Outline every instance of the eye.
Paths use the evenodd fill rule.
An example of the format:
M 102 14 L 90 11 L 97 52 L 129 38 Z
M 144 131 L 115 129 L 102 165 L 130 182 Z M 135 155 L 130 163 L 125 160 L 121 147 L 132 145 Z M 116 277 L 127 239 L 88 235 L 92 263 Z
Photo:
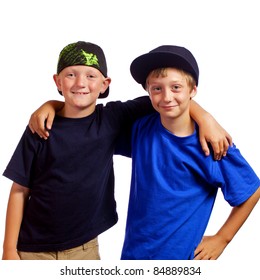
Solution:
M 87 78 L 92 79 L 96 78 L 95 77 L 94 75 L 90 74 L 89 75 L 88 73 Z
M 159 86 L 152 86 L 151 89 L 151 91 L 156 92 L 157 92 L 161 91 L 161 87 Z
M 181 90 L 181 86 L 176 84 L 172 86 L 172 90 L 176 92 L 180 91 Z

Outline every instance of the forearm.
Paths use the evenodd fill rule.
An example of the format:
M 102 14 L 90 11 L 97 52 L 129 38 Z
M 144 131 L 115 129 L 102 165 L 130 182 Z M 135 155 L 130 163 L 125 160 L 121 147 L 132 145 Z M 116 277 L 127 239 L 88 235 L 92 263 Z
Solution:
M 190 115 L 199 126 L 210 117 L 211 118 L 213 119 L 213 116 L 204 109 L 196 102 L 193 100 L 191 100 L 190 105 Z
M 56 112 L 60 111 L 63 107 L 64 106 L 64 102 L 63 101 L 52 100 L 45 102 L 48 103 L 54 108 Z
M 64 106 L 64 102 L 62 101 L 54 100 L 50 100 L 46 102 L 39 107 L 34 113 L 34 114 L 38 112 L 41 108 L 44 108 L 46 110 L 54 110 L 56 112 L 60 111 L 63 107 Z
M 242 204 L 238 206 L 233 208 L 228 218 L 224 224 L 221 228 L 217 233 L 217 235 L 221 237 L 227 244 L 232 240 L 235 235 L 239 230 L 246 220 L 257 203 L 259 199 L 260 195 L 260 188 L 258 188 L 258 189 L 247 201 Z
M 17 242 L 24 211 L 25 201 L 27 200 L 28 196 L 28 190 L 17 190 L 17 186 L 14 184 L 10 193 L 10 195 L 7 208 L 6 219 L 6 225 L 4 241 L 3 247 L 4 251 L 4 253 L 8 251 L 14 251 L 16 250 Z

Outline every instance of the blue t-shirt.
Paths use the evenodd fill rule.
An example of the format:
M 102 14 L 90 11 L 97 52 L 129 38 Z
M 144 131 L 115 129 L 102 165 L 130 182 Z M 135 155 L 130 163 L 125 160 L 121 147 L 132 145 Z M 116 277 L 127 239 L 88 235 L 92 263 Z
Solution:
M 222 190 L 225 200 L 232 206 L 236 206 L 244 202 L 256 191 L 260 184 L 259 179 L 235 146 L 229 148 L 228 154 L 220 161 L 213 160 L 212 156 L 205 157 L 200 144 L 197 130 L 189 137 L 177 137 L 168 131 L 162 126 L 159 115 L 155 113 L 136 122 L 133 129 L 132 146 L 132 177 L 128 213 L 124 243 L 122 253 L 122 259 L 180 259 L 185 260 L 194 258 L 194 251 L 202 238 L 210 217 L 218 189 Z

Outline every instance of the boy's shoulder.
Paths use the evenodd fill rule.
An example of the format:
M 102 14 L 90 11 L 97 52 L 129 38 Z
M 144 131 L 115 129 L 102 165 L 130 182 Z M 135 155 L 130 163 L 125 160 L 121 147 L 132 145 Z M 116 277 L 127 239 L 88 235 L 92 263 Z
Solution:
M 155 131 L 157 126 L 157 124 L 160 119 L 160 115 L 156 112 L 149 114 L 138 119 L 137 119 L 133 125 L 133 132 L 138 134 L 140 138 L 142 134 L 146 138 L 148 133 L 149 135 Z
M 159 113 L 158 112 L 154 112 L 138 119 L 136 122 L 136 126 L 144 126 L 150 124 L 154 124 L 160 117 Z

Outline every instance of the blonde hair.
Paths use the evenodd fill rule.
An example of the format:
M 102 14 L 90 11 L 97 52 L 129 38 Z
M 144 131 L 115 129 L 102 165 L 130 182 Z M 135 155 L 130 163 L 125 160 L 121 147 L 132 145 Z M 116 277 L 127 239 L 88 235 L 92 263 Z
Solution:
M 155 78 L 162 77 L 166 77 L 167 75 L 167 69 L 172 68 L 173 68 L 177 70 L 183 75 L 186 80 L 187 83 L 191 90 L 196 86 L 196 82 L 193 76 L 187 72 L 181 69 L 176 68 L 172 67 L 167 67 L 165 68 L 159 68 L 154 70 L 150 72 L 146 79 L 146 83 L 145 85 L 146 91 L 148 88 L 148 79 L 151 77 L 157 77 Z

